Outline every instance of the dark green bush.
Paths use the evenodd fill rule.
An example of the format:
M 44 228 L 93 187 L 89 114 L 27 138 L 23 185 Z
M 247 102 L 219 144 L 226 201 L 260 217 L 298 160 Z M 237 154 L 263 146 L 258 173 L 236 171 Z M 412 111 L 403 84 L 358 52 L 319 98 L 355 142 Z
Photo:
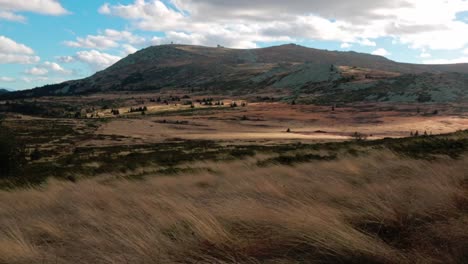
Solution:
M 17 141 L 12 133 L 6 128 L 0 125 L 0 178 L 12 176 L 16 174 L 26 163 L 24 149 Z

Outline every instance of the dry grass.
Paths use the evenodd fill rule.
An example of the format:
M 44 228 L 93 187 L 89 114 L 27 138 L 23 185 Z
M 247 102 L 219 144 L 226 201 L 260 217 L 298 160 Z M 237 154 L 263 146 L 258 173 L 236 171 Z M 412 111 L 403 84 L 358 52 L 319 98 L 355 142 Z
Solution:
M 403 159 L 386 152 L 376 152 L 369 156 L 342 159 L 337 161 L 308 163 L 290 167 L 286 166 L 256 167 L 254 159 L 232 163 L 202 164 L 216 172 L 150 177 L 142 181 L 132 181 L 101 179 L 84 180 L 75 184 L 55 181 L 42 188 L 0 192 L 0 263 L 468 263 L 468 202 L 467 185 L 468 157 L 457 160 L 424 161 Z

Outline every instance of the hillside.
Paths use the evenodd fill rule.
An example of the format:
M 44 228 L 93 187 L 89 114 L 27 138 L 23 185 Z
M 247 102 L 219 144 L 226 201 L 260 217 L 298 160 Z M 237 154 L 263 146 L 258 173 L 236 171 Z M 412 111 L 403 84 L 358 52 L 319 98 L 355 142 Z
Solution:
M 11 92 L 10 91 L 4 88 L 0 88 L 0 95 L 3 94 Z
M 468 75 L 468 64 L 442 65 L 421 65 L 398 63 L 379 56 L 353 52 L 344 52 L 320 50 L 292 44 L 266 48 L 244 50 L 182 45 L 166 45 L 149 47 L 126 57 L 110 67 L 87 78 L 10 94 L 6 98 L 14 98 L 55 95 L 64 95 L 87 94 L 99 92 L 132 91 L 157 91 L 161 89 L 184 89 L 192 93 L 213 94 L 232 96 L 260 95 L 280 91 L 281 99 L 289 100 L 293 99 L 315 103 L 335 101 L 355 102 L 353 101 L 441 102 L 465 100 Z

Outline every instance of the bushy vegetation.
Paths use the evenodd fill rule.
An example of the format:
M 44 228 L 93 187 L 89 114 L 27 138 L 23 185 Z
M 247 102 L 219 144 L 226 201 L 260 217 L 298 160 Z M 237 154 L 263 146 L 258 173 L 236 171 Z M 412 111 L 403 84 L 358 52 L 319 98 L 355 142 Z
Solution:
M 11 131 L 5 127 L 3 127 L 0 119 L 0 178 L 12 177 L 16 174 L 21 170 L 25 163 L 25 153 L 23 148 L 17 140 Z

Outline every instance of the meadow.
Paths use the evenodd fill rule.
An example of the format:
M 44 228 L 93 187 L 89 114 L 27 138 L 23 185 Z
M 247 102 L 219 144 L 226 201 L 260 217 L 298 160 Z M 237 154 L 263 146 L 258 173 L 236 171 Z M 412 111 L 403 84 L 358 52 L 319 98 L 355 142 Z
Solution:
M 406 263 L 467 263 L 468 257 L 468 133 L 462 107 L 431 105 L 370 106 L 340 107 L 331 111 L 329 107 L 260 103 L 237 107 L 222 106 L 149 106 L 144 114 L 120 107 L 118 117 L 110 112 L 118 107 L 90 113 L 85 117 L 59 117 L 7 114 L 1 124 L 0 142 L 3 165 L 16 166 L 0 176 L 0 263 L 49 263 L 53 264 L 92 263 Z M 3 155 L 13 147 L 17 143 L 18 149 Z
M 468 157 L 462 154 L 455 159 L 439 154 L 437 159 L 415 159 L 396 154 L 388 149 L 378 149 L 363 155 L 347 155 L 331 160 L 317 160 L 286 165 L 277 162 L 259 166 L 262 155 L 239 160 L 220 162 L 207 161 L 191 163 L 191 171 L 172 174 L 149 173 L 139 180 L 110 175 L 72 182 L 53 179 L 39 187 L 0 191 L 0 263 L 466 263 L 468 239 L 468 177 Z

